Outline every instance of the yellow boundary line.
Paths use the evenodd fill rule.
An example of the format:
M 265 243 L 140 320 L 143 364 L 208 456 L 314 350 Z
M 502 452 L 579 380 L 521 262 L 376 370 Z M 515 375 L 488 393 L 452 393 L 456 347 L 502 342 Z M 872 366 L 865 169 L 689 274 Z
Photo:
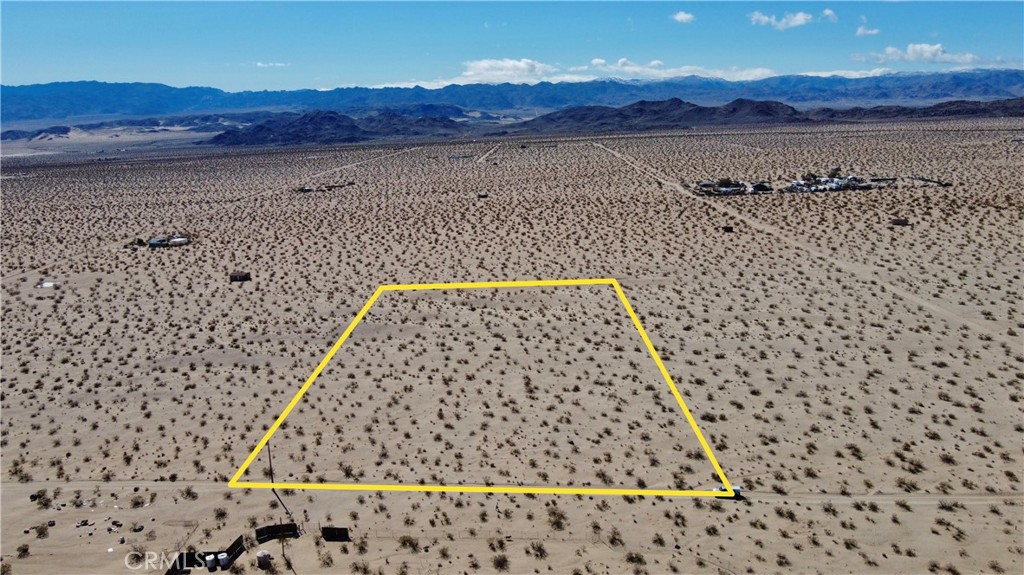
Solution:
M 733 497 L 735 493 L 700 429 L 617 280 L 613 278 L 591 279 L 541 280 L 382 285 L 375 291 L 247 458 L 227 485 L 232 488 L 297 488 L 315 490 L 432 492 L 475 492 L 490 493 L 659 496 L 698 496 Z M 577 286 L 587 286 L 608 285 L 613 287 L 691 427 L 726 490 L 725 491 L 566 487 L 532 486 L 474 485 L 368 484 L 254 482 L 241 482 L 241 478 L 284 421 L 381 295 L 385 292 L 466 289 Z

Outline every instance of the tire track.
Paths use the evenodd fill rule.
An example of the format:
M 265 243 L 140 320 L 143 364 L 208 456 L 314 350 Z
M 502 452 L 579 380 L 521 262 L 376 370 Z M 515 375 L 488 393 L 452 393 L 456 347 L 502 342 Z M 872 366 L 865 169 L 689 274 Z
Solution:
M 493 153 L 500 148 L 501 144 L 497 144 L 485 153 L 479 158 L 475 161 L 479 164 L 484 163 L 489 156 Z

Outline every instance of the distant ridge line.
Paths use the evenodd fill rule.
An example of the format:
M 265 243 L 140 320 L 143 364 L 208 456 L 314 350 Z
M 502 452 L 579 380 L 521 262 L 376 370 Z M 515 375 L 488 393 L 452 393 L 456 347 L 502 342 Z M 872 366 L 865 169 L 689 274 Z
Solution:
M 449 105 L 477 111 L 539 110 L 550 111 L 585 105 L 621 106 L 641 100 L 659 101 L 676 97 L 703 105 L 719 105 L 741 98 L 778 101 L 798 108 L 925 104 L 961 99 L 986 101 L 1024 96 L 1024 70 L 1012 69 L 995 70 L 981 69 L 938 73 L 900 73 L 860 78 L 789 75 L 749 81 L 733 81 L 695 76 L 646 81 L 596 80 L 576 83 L 498 84 L 451 85 L 440 88 L 351 88 L 229 92 L 209 87 L 175 87 L 151 83 L 60 82 L 19 86 L 0 85 L 0 117 L 7 121 L 98 115 L 177 115 L 203 112 L 269 110 L 331 110 L 340 112 L 396 106 Z
M 884 106 L 845 109 L 821 108 L 803 112 L 782 102 L 739 99 L 720 106 L 702 106 L 674 98 L 661 101 L 642 100 L 622 107 L 594 106 L 573 107 L 516 123 L 468 122 L 433 116 L 418 117 L 385 112 L 357 119 L 334 111 L 318 110 L 302 113 L 185 116 L 162 120 L 155 119 L 127 120 L 72 126 L 83 130 L 131 126 L 142 127 L 176 125 L 197 134 L 208 133 L 216 135 L 202 143 L 220 146 L 276 146 L 329 145 L 381 140 L 436 140 L 485 137 L 591 135 L 672 131 L 711 126 L 806 125 L 855 123 L 943 118 L 979 118 L 1024 117 L 1024 97 L 984 102 L 958 100 L 922 107 Z M 0 133 L 0 140 L 28 140 L 57 137 L 72 132 L 70 126 L 54 126 L 34 131 L 8 130 Z
M 591 106 L 573 108 L 544 115 L 528 121 L 504 125 L 496 131 L 491 124 L 475 128 L 447 120 L 420 118 L 419 122 L 392 116 L 389 122 L 378 121 L 373 117 L 359 121 L 333 112 L 313 112 L 285 121 L 274 120 L 226 132 L 213 138 L 209 143 L 219 145 L 293 145 L 342 143 L 372 139 L 410 136 L 442 139 L 458 136 L 540 136 L 574 134 L 600 134 L 679 130 L 694 127 L 756 125 L 811 125 L 827 123 L 885 121 L 958 117 L 1024 117 L 1024 97 L 992 102 L 957 101 L 923 108 L 883 107 L 869 109 L 857 108 L 845 111 L 822 109 L 803 112 L 780 102 L 740 99 L 721 106 L 701 106 L 675 99 L 656 102 L 642 101 L 618 108 Z

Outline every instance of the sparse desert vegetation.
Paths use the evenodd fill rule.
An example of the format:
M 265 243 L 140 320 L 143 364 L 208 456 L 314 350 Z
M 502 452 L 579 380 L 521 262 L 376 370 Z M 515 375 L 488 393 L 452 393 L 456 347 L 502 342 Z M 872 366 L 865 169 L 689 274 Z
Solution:
M 284 545 L 267 543 L 279 572 L 426 573 L 561 572 L 1021 572 L 1024 355 L 1021 351 L 1022 207 L 1019 119 L 949 122 L 703 130 L 643 136 L 233 152 L 187 150 L 99 163 L 62 155 L 4 158 L 2 196 L 2 542 L 3 564 L 15 573 L 126 571 L 126 552 L 213 548 L 291 514 L 309 533 Z M 617 277 L 731 481 L 744 487 L 745 500 L 279 490 L 285 508 L 266 490 L 227 490 L 229 479 L 373 291 L 381 284 L 592 277 Z M 714 488 L 714 474 L 612 290 L 586 287 L 389 294 L 378 302 L 273 439 L 274 473 L 280 481 Z M 897 183 L 882 190 L 711 198 L 694 196 L 689 186 L 717 174 L 776 183 L 835 164 L 864 177 L 897 177 Z M 190 231 L 192 244 L 168 250 L 125 249 L 126 242 L 168 229 Z M 315 543 L 317 524 L 349 526 L 352 543 Z M 261 453 L 246 479 L 265 480 L 270 464 Z M 254 542 L 238 569 L 257 573 Z M 228 273 L 250 271 L 253 281 L 231 284 Z M 913 177 L 953 183 L 942 188 Z M 914 225 L 890 227 L 898 216 Z

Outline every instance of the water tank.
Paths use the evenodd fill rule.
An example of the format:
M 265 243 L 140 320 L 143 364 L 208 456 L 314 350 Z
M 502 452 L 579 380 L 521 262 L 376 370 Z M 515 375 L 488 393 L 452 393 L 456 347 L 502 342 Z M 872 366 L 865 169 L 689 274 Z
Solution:
M 229 568 L 229 556 L 226 552 L 222 552 L 217 554 L 217 559 L 219 566 L 223 569 Z

